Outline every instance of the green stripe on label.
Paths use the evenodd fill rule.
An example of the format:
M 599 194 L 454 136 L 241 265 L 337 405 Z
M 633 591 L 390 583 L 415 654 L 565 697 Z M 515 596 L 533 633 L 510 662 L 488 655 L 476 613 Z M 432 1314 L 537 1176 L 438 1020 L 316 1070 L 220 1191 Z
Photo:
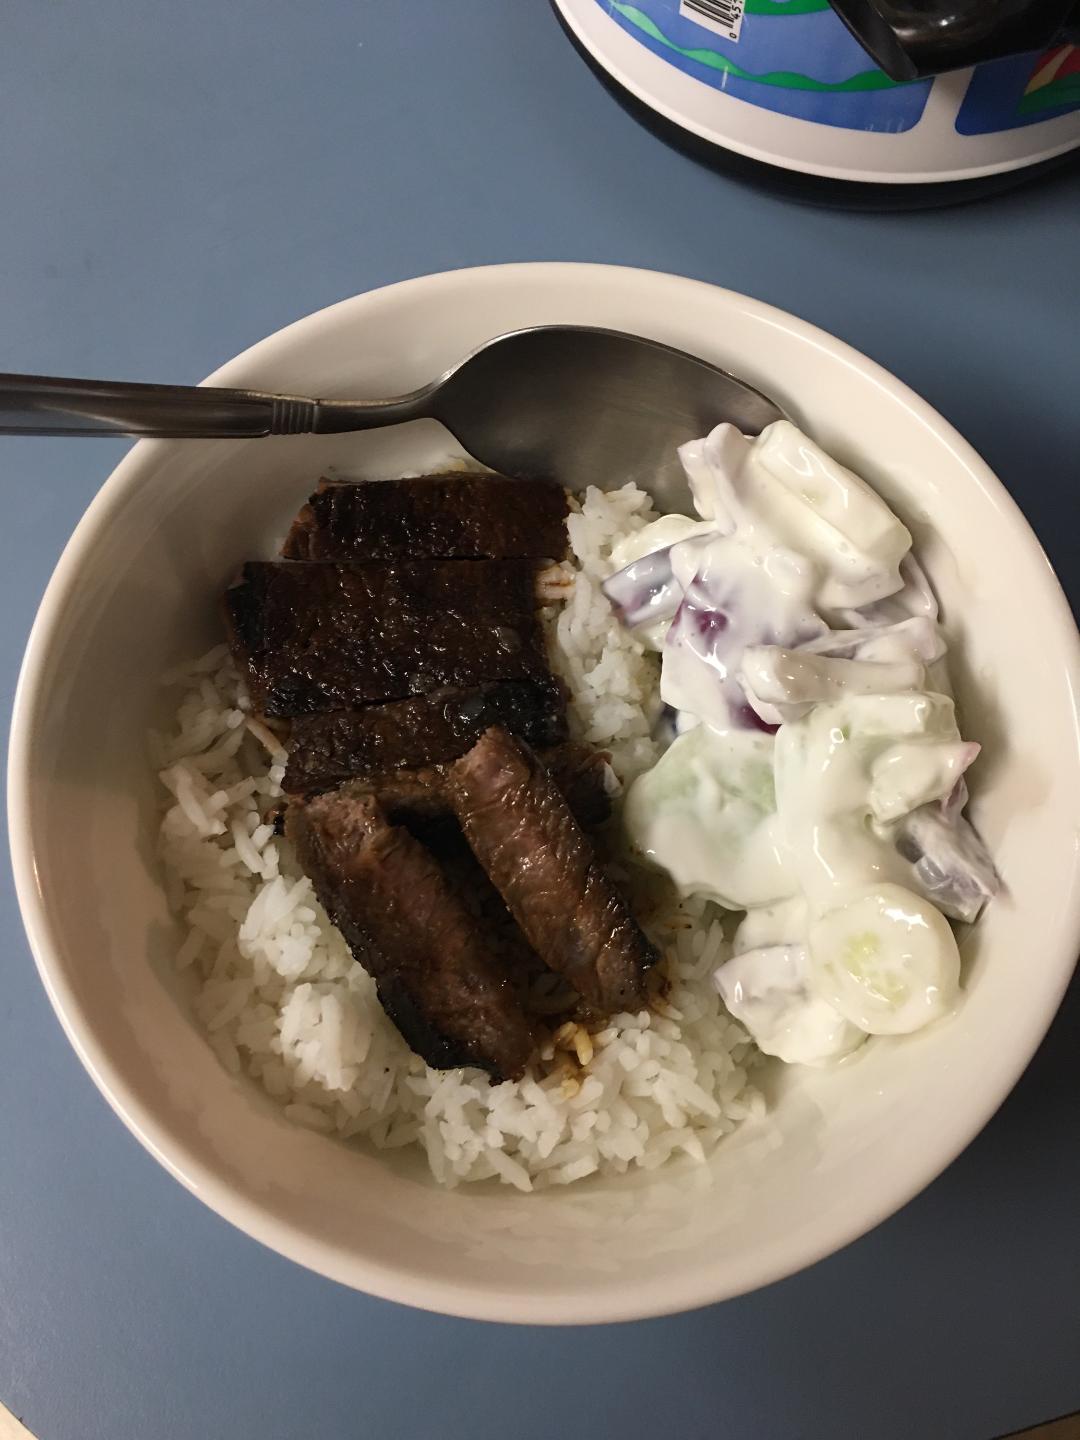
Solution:
M 837 82 L 823 82 L 797 72 L 779 71 L 756 73 L 746 70 L 724 55 L 712 49 L 682 47 L 667 37 L 647 14 L 623 0 L 609 0 L 611 8 L 658 43 L 687 59 L 742 79 L 786 89 L 830 93 L 852 93 L 887 90 L 909 82 L 895 82 L 877 68 L 857 73 Z
M 1080 74 L 1073 73 L 1049 83 L 1022 97 L 1018 106 L 1018 114 L 1029 115 L 1060 106 L 1080 103 Z
M 745 13 L 775 16 L 816 13 L 830 9 L 830 0 L 746 0 Z

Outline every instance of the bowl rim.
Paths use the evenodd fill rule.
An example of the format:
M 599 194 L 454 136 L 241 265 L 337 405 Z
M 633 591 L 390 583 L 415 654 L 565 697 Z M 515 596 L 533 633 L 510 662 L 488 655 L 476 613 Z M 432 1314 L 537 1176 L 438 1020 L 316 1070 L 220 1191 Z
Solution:
M 30 632 L 15 692 L 7 767 L 9 836 L 17 900 L 39 975 L 64 1032 L 104 1098 L 139 1142 L 180 1182 L 221 1217 L 271 1249 L 331 1279 L 385 1299 L 449 1315 L 500 1322 L 554 1324 L 626 1321 L 682 1312 L 748 1292 L 796 1273 L 848 1245 L 900 1209 L 937 1177 L 981 1131 L 1020 1078 L 1052 1022 L 1073 971 L 1080 934 L 1080 884 L 1075 883 L 1045 949 L 1049 975 L 1043 995 L 976 1104 L 928 1137 L 901 1187 L 823 1217 L 812 1244 L 803 1236 L 776 1247 L 771 1263 L 743 1263 L 721 1289 L 705 1268 L 676 1286 L 604 1291 L 598 1299 L 575 1298 L 568 1318 L 566 1297 L 557 1290 L 523 1299 L 517 1291 L 474 1280 L 449 1282 L 431 1279 L 329 1243 L 297 1223 L 276 1216 L 223 1181 L 121 1077 L 73 994 L 38 880 L 31 816 L 29 758 L 36 714 L 44 702 L 42 679 L 53 637 L 90 545 L 151 471 L 162 448 L 177 442 L 141 440 L 121 459 L 88 506 L 56 564 Z M 1080 728 L 1080 639 L 1068 602 L 1042 547 L 1016 502 L 973 448 L 928 403 L 881 366 L 827 332 L 764 302 L 688 277 L 613 265 L 543 261 L 466 268 L 417 277 L 355 295 L 305 316 L 258 341 L 215 370 L 202 384 L 244 385 L 247 370 L 271 359 L 283 339 L 309 338 L 379 299 L 436 293 L 498 279 L 558 287 L 565 282 L 592 278 L 716 295 L 763 324 L 780 327 L 832 355 L 888 391 L 948 449 L 1015 529 L 1016 539 L 1042 567 L 1042 600 L 1055 622 L 1076 725 Z M 1074 883 L 1080 874 L 1079 852 L 1073 858 Z

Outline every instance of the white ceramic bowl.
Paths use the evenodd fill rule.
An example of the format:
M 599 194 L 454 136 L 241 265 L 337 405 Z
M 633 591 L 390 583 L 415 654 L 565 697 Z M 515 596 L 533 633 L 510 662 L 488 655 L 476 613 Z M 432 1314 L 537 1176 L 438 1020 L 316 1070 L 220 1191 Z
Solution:
M 406 1303 L 473 1317 L 547 1323 L 627 1319 L 683 1309 L 737 1294 L 797 1270 L 859 1236 L 928 1184 L 975 1135 L 1014 1084 L 1048 1027 L 1073 965 L 1080 927 L 1078 645 L 1072 618 L 1043 553 L 1013 502 L 974 452 L 918 397 L 876 366 L 824 333 L 760 303 L 685 279 L 612 268 L 541 263 L 431 276 L 349 300 L 285 329 L 223 367 L 213 382 L 343 397 L 394 394 L 426 381 L 487 336 L 521 326 L 564 321 L 632 330 L 704 355 L 773 394 L 827 448 L 870 479 L 911 524 L 945 607 L 968 733 L 986 744 L 976 773 L 974 813 L 1009 886 L 964 943 L 966 997 L 954 1020 L 910 1038 L 874 1041 L 857 1061 L 828 1074 L 794 1070 L 775 1076 L 769 1117 L 725 1142 L 711 1162 L 529 1196 L 489 1186 L 441 1192 L 409 1156 L 370 1155 L 290 1125 L 254 1087 L 228 1076 L 187 1014 L 170 965 L 177 941 L 155 870 L 156 795 L 143 738 L 163 702 L 154 676 L 215 642 L 218 596 L 240 560 L 269 547 L 327 462 L 378 475 L 420 466 L 445 448 L 441 431 L 428 423 L 367 436 L 235 442 L 140 442 L 116 470 L 83 518 L 50 583 L 31 636 L 17 695 L 10 760 L 10 829 L 20 904 L 45 986 L 74 1047 L 117 1113 L 167 1169 L 224 1217 L 283 1254 L 347 1284 Z

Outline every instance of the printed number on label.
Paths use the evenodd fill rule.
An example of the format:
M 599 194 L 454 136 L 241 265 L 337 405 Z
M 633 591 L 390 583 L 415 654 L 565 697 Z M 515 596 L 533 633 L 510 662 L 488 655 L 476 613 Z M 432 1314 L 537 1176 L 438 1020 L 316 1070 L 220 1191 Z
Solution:
M 745 0 L 680 0 L 679 12 L 681 16 L 733 42 L 738 41 L 745 7 Z

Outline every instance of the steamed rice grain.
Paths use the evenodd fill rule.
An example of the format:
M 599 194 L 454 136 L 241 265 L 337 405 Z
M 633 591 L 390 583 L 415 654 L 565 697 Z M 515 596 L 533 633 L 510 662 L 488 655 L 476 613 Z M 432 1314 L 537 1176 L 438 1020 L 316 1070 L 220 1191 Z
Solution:
M 670 989 L 653 1010 L 615 1016 L 594 1034 L 574 1025 L 542 1047 L 534 1071 L 519 1082 L 495 1083 L 479 1070 L 436 1071 L 411 1052 L 383 1011 L 375 987 L 318 904 L 286 842 L 275 836 L 265 814 L 281 793 L 285 755 L 277 738 L 249 713 L 249 702 L 226 647 L 220 646 L 166 680 L 182 690 L 172 733 L 151 737 L 151 751 L 166 794 L 159 842 L 170 902 L 186 929 L 175 962 L 193 983 L 192 1011 L 226 1069 L 250 1075 L 299 1125 L 343 1138 L 361 1137 L 379 1149 L 421 1144 L 434 1177 L 447 1185 L 492 1178 L 522 1191 L 662 1165 L 678 1153 L 700 1163 L 721 1138 L 764 1105 L 746 1077 L 757 1056 L 745 1033 L 730 1019 L 709 979 L 725 947 L 720 912 L 703 900 L 679 900 L 639 870 L 627 872 L 642 923 L 663 954 Z M 630 485 L 609 494 L 591 488 L 567 520 L 574 560 L 545 575 L 545 595 L 568 598 L 547 613 L 553 667 L 570 686 L 570 726 L 575 737 L 609 752 L 614 806 L 626 784 L 655 762 L 662 748 L 652 737 L 659 708 L 657 659 L 616 623 L 601 588 L 614 542 L 655 518 L 647 495 Z

